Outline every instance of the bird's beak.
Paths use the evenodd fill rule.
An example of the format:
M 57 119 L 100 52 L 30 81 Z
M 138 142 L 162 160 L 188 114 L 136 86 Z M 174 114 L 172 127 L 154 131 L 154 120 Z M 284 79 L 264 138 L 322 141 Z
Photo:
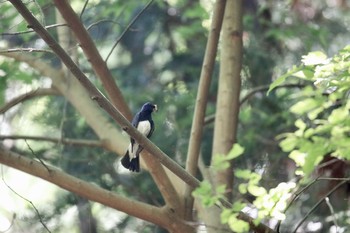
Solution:
M 153 111 L 156 112 L 158 111 L 158 109 L 157 105 L 154 105 L 154 107 Z

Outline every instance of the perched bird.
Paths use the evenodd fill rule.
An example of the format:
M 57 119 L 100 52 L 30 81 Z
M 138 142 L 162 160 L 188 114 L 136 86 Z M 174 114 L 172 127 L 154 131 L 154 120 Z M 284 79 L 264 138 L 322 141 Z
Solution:
M 155 128 L 154 123 L 152 119 L 152 112 L 157 111 L 157 105 L 148 102 L 143 105 L 141 109 L 134 117 L 132 121 L 132 125 L 140 132 L 148 138 L 150 138 Z M 129 138 L 131 142 L 126 153 L 122 159 L 121 162 L 123 166 L 131 171 L 135 172 L 139 172 L 140 170 L 139 158 L 139 154 L 143 149 L 133 138 Z

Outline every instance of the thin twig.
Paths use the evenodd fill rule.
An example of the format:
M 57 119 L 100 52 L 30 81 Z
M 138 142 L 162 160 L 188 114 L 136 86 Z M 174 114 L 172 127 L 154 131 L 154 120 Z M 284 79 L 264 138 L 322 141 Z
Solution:
M 339 188 L 346 183 L 349 182 L 350 178 L 348 179 L 343 181 L 339 183 L 333 188 L 311 208 L 308 212 L 299 222 L 296 226 L 293 232 L 294 233 L 296 233 L 299 228 L 304 222 L 311 214 L 311 213 L 315 211 L 322 202 L 329 196 Z
M 14 224 L 14 222 L 16 218 L 16 213 L 13 213 L 12 218 L 10 224 L 8 228 L 2 231 L 0 231 L 0 233 L 4 233 L 10 230 Z
M 330 202 L 329 198 L 327 197 L 326 196 L 325 201 L 330 210 L 331 214 L 332 215 L 334 224 L 336 228 L 336 233 L 338 232 L 339 226 L 337 222 L 337 219 L 335 214 L 334 209 L 331 203 Z
M 12 33 L 8 32 L 1 33 L 1 36 L 8 36 L 17 35 L 29 33 L 35 32 L 34 30 L 30 29 L 30 30 L 15 32 Z M 45 26 L 46 29 L 48 29 L 64 26 L 69 26 L 66 24 L 53 24 L 51 25 Z
M 80 20 L 82 20 L 82 17 L 84 13 L 89 2 L 89 0 L 86 0 L 84 4 L 83 8 L 79 16 Z
M 270 85 L 265 85 L 261 86 L 254 88 L 248 92 L 245 96 L 240 99 L 240 106 L 242 105 L 254 95 L 257 93 L 262 92 L 266 92 L 269 88 Z M 298 84 L 285 84 L 283 85 L 282 85 L 275 87 L 275 89 L 286 88 L 300 88 L 305 86 L 306 85 Z M 215 118 L 215 114 L 214 114 L 207 116 L 205 119 L 204 125 L 206 125 L 214 122 Z
M 59 95 L 59 92 L 56 90 L 52 88 L 38 88 L 38 89 L 30 91 L 24 94 L 18 96 L 12 99 L 4 105 L 5 106 L 0 107 L 0 114 L 3 114 L 11 108 L 18 104 L 33 98 L 36 97 L 51 95 Z
M 36 154 L 27 141 L 28 140 L 24 140 L 29 150 L 31 151 L 32 155 L 34 155 L 39 161 L 47 170 L 49 173 L 51 172 L 47 165 L 43 162 L 41 158 Z
M 86 30 L 88 31 L 93 27 L 101 23 L 107 22 L 110 23 L 116 24 L 120 26 L 122 25 L 118 22 L 114 20 L 108 19 L 103 19 L 101 20 L 100 20 L 89 25 Z
M 150 0 L 145 6 L 132 20 L 127 26 L 117 40 L 113 46 L 111 50 L 107 56 L 105 60 L 105 62 L 106 64 L 113 51 L 125 34 L 132 26 L 135 22 L 145 11 L 148 7 L 152 4 L 153 0 Z
M 304 192 L 314 184 L 319 181 L 319 177 L 318 177 L 312 181 L 300 190 L 296 192 L 295 192 L 293 197 L 289 202 L 285 209 L 284 208 L 284 213 L 288 212 L 287 211 L 291 206 L 300 196 L 303 192 Z M 281 220 L 279 220 L 277 224 L 276 229 L 277 233 L 280 233 Z
M 61 143 L 67 145 L 77 146 L 88 147 L 103 147 L 103 141 L 99 140 L 92 140 L 76 139 L 66 138 L 58 137 L 60 138 L 48 137 L 38 136 L 18 135 L 0 135 L 0 140 L 4 140 L 8 139 L 15 140 L 28 140 L 41 141 L 45 141 L 55 143 Z
M 45 49 L 29 48 L 13 48 L 11 49 L 6 49 L 0 50 L 0 54 L 9 53 L 28 52 L 39 52 L 50 53 L 54 53 L 50 50 Z
M 33 202 L 23 196 L 18 193 L 7 184 L 4 178 L 3 171 L 3 166 L 1 166 L 1 170 L 2 180 L 6 187 L 8 188 L 15 194 L 27 202 L 32 206 L 36 213 L 38 217 L 40 222 L 47 231 L 47 232 L 51 233 L 51 232 L 46 225 L 43 220 L 38 210 L 34 204 L 33 203 Z

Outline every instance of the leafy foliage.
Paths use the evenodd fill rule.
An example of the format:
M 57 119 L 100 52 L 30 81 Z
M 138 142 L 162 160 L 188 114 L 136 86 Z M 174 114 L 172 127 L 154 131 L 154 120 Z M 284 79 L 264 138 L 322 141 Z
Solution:
M 306 87 L 301 91 L 300 100 L 291 107 L 291 111 L 299 117 L 295 124 L 297 130 L 291 133 L 280 135 L 283 139 L 280 143 L 281 148 L 286 152 L 290 152 L 290 156 L 301 168 L 303 173 L 308 176 L 321 161 L 325 155 L 331 154 L 332 156 L 349 160 L 349 148 L 348 148 L 350 128 L 349 112 L 350 104 L 348 97 L 350 78 L 349 72 L 350 64 L 350 46 L 346 46 L 330 59 L 323 53 L 319 51 L 310 53 L 302 57 L 302 65 L 289 75 L 314 83 L 314 88 Z M 273 83 L 272 87 L 277 83 Z

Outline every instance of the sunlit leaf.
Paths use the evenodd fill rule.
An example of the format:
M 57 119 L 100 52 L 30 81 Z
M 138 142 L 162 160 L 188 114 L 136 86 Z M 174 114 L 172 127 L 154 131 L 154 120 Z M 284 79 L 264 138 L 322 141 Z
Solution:
M 303 64 L 308 66 L 311 65 L 325 64 L 327 61 L 327 57 L 323 52 L 319 51 L 314 51 L 316 52 L 311 52 L 306 55 L 302 56 L 302 60 Z
M 284 83 L 286 79 L 302 69 L 301 67 L 294 67 L 285 74 L 279 77 L 271 83 L 271 84 L 268 91 L 267 90 L 267 94 L 268 96 L 270 92 L 278 86 L 279 86 Z
M 227 156 L 228 159 L 234 159 L 238 157 L 242 154 L 243 154 L 244 150 L 244 148 L 240 146 L 240 145 L 236 143 L 236 144 L 233 145 L 233 147 Z
M 254 196 L 258 196 L 265 195 L 267 193 L 265 188 L 254 185 L 248 185 L 247 189 L 249 193 L 253 195 Z
M 251 175 L 251 171 L 246 169 L 237 169 L 234 174 L 236 174 L 234 175 L 238 178 L 246 179 L 249 179 Z

